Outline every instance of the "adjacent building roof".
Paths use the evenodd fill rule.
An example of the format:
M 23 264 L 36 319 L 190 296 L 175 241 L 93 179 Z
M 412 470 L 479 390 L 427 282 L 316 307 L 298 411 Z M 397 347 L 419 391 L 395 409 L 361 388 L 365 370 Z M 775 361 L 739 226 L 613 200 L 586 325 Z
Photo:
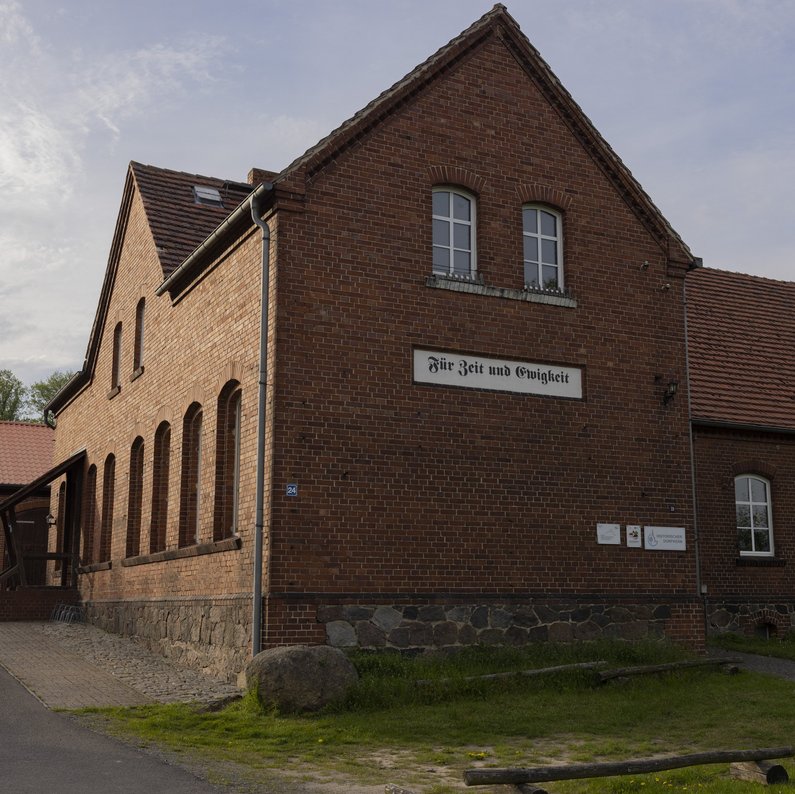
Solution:
M 51 467 L 54 453 L 54 431 L 47 426 L 20 422 L 0 421 L 0 487 L 7 486 L 20 487 L 39 477 Z
M 795 430 L 795 291 L 795 283 L 706 268 L 689 272 L 686 281 L 688 312 L 688 343 L 692 413 L 693 422 L 746 425 Z
M 251 185 L 201 175 L 175 171 L 131 162 L 130 169 L 141 196 L 149 225 L 158 254 L 164 277 L 173 272 L 200 243 L 209 236 L 228 215 L 253 190 Z M 198 202 L 194 188 L 216 188 L 221 201 L 219 205 Z

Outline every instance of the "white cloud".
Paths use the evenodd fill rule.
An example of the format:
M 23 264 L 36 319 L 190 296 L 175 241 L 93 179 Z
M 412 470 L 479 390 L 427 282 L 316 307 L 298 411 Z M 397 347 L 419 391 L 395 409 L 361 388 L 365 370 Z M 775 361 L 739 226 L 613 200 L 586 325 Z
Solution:
M 13 368 L 26 381 L 58 367 L 79 367 L 93 315 L 112 224 L 109 201 L 94 194 L 100 181 L 96 163 L 106 161 L 129 123 L 163 107 L 180 103 L 188 92 L 213 84 L 212 66 L 221 57 L 225 39 L 214 35 L 184 36 L 174 43 L 154 42 L 127 49 L 78 48 L 46 36 L 47 24 L 36 31 L 18 3 L 0 1 L 0 69 L 6 78 L 0 86 L 0 229 L 0 296 L 4 315 L 0 337 L 0 366 Z M 90 220 L 100 214 L 108 228 L 98 232 Z M 122 171 L 113 182 L 121 182 Z
M 23 42 L 26 47 L 36 53 L 39 51 L 39 41 L 32 27 L 23 14 L 19 2 L 0 2 L 0 40 L 6 45 L 13 45 Z
M 48 202 L 50 198 L 44 193 L 58 185 L 62 196 L 69 193 L 70 178 L 81 162 L 69 141 L 69 135 L 57 121 L 43 111 L 12 97 L 5 96 L 0 111 L 0 197 L 0 206 L 17 202 L 20 195 L 24 194 L 38 205 Z
M 72 75 L 73 95 L 71 100 L 76 106 L 77 119 L 85 129 L 97 121 L 101 122 L 117 139 L 120 134 L 120 126 L 124 120 L 141 113 L 158 101 L 167 101 L 169 94 L 180 94 L 187 83 L 208 83 L 214 79 L 209 67 L 219 56 L 224 44 L 220 37 L 200 36 L 184 42 L 178 47 L 167 47 L 161 44 L 125 53 L 115 53 L 90 64 Z

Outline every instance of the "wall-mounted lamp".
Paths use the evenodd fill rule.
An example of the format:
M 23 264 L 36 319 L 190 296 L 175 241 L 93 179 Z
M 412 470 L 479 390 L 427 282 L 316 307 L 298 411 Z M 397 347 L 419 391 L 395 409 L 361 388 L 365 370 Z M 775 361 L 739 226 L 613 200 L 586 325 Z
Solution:
M 56 525 L 57 521 L 55 517 L 50 513 L 46 516 L 46 521 L 48 526 L 52 526 Z
M 668 383 L 663 396 L 663 401 L 662 399 L 664 405 L 671 401 L 677 393 L 678 389 L 678 382 L 673 380 Z

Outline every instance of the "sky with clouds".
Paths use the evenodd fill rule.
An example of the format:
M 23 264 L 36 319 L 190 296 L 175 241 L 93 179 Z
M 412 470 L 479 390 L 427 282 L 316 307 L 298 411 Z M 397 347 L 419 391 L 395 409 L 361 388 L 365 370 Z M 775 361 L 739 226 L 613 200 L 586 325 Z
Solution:
M 241 181 L 252 166 L 278 171 L 491 8 L 489 0 L 237 0 L 233 4 L 206 0 L 0 0 L 0 366 L 30 383 L 57 369 L 78 369 L 82 363 L 100 289 L 129 160 Z M 795 3 L 787 0 L 512 0 L 505 3 L 527 36 L 695 254 L 710 266 L 792 281 L 795 258 L 795 146 Z

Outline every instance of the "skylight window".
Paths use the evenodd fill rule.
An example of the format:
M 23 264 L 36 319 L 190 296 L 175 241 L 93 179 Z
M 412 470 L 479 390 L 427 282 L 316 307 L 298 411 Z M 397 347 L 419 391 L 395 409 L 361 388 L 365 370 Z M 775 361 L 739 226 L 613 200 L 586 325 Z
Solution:
M 223 203 L 219 192 L 217 188 L 206 186 L 200 186 L 198 185 L 193 188 L 196 203 L 212 206 L 222 207 Z

